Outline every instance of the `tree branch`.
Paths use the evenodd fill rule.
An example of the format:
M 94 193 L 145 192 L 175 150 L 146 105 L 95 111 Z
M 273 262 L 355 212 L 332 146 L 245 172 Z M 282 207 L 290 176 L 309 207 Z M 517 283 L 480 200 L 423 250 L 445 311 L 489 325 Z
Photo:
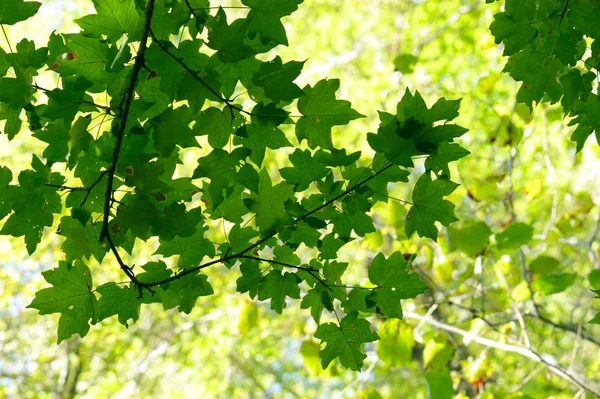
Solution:
M 563 369 L 550 363 L 542 358 L 538 353 L 526 348 L 502 343 L 486 338 L 482 337 L 470 332 L 422 315 L 413 312 L 405 311 L 403 314 L 406 318 L 418 320 L 440 329 L 463 336 L 466 341 L 472 341 L 485 346 L 507 352 L 515 353 L 541 364 L 553 373 L 562 378 L 569 381 L 570 383 L 595 395 L 600 397 L 600 390 L 587 381 L 575 376 Z
M 90 105 L 103 110 L 104 112 L 108 114 L 113 115 L 113 108 L 109 106 L 97 104 L 92 101 L 84 100 L 80 100 L 78 101 L 73 101 L 73 103 L 80 104 L 85 104 Z M 42 87 L 36 84 L 32 84 L 31 87 L 37 90 L 45 92 L 49 92 L 53 90 Z
M 116 135 L 116 140 L 111 162 L 108 168 L 105 172 L 107 176 L 107 183 L 104 197 L 103 218 L 102 226 L 99 239 L 101 243 L 106 239 L 121 268 L 125 273 L 138 288 L 141 296 L 141 286 L 137 279 L 129 267 L 124 264 L 110 235 L 109 226 L 109 220 L 113 190 L 113 183 L 120 152 L 124 136 L 130 109 L 138 76 L 144 62 L 144 56 L 146 49 L 151 23 L 155 0 L 148 0 L 145 11 L 145 21 L 139 48 L 128 84 L 119 107 L 119 123 Z
M 224 263 L 239 258 L 248 258 L 244 255 L 261 245 L 278 234 L 278 231 L 274 231 L 243 250 L 236 254 L 228 255 L 223 257 L 192 268 L 187 269 L 165 279 L 151 283 L 137 283 L 145 287 L 152 287 L 168 283 L 189 274 L 194 273 L 200 270 L 219 263 Z M 305 219 L 311 215 L 328 206 L 346 195 L 347 195 L 370 181 L 394 165 L 390 162 L 389 164 L 362 181 L 348 188 L 343 192 L 320 206 L 308 212 L 294 220 L 293 225 Z M 313 275 L 318 280 L 324 285 L 323 281 Z M 306 270 L 312 275 L 313 272 Z M 328 290 L 332 290 L 330 286 Z M 272 263 L 274 261 L 268 261 Z
M 57 185 L 48 183 L 45 184 L 45 186 L 54 187 L 61 191 L 65 190 L 74 191 L 85 191 L 86 193 L 80 205 L 81 208 L 84 205 L 88 198 L 92 190 L 101 180 L 109 171 L 105 170 L 100 173 L 98 177 L 90 186 L 86 187 L 73 187 L 61 185 Z

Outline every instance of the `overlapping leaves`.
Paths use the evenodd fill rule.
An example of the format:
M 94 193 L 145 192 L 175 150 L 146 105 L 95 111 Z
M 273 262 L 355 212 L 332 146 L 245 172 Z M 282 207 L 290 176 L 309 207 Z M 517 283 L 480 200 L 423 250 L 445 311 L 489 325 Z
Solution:
M 577 143 L 577 151 L 581 150 L 590 135 L 594 133 L 599 137 L 600 123 L 597 117 L 597 95 L 593 93 L 591 82 L 597 77 L 600 54 L 598 20 L 600 13 L 600 5 L 594 2 L 585 1 L 525 0 L 506 0 L 504 10 L 496 14 L 490 29 L 497 43 L 504 43 L 504 55 L 509 57 L 504 71 L 509 73 L 515 80 L 522 83 L 517 95 L 517 101 L 526 104 L 532 109 L 534 103 L 547 102 L 555 103 L 560 101 L 566 115 L 573 117 L 570 124 L 577 126 L 571 138 Z
M 301 88 L 296 82 L 305 62 L 256 57 L 288 42 L 281 19 L 296 11 L 302 0 L 266 1 L 243 0 L 248 14 L 229 21 L 225 8 L 212 9 L 207 0 L 94 0 L 95 13 L 76 20 L 83 32 L 50 36 L 48 46 L 36 49 L 31 41 L 21 41 L 13 54 L 0 54 L 0 105 L 7 119 L 5 132 L 12 140 L 25 120 L 35 139 L 46 144 L 42 154 L 34 155 L 31 168 L 14 178 L 9 168 L 0 168 L 0 216 L 6 219 L 0 233 L 24 237 L 29 252 L 34 252 L 46 228 L 57 222 L 65 260 L 43 275 L 53 287 L 40 290 L 30 306 L 42 314 L 59 313 L 59 341 L 74 334 L 85 335 L 92 324 L 115 315 L 124 326 L 139 319 L 143 304 L 154 303 L 187 313 L 218 288 L 209 284 L 210 266 L 224 266 L 238 274 L 236 290 L 260 301 L 269 301 L 271 309 L 281 314 L 291 300 L 299 300 L 319 325 L 315 336 L 325 344 L 321 352 L 323 368 L 338 357 L 343 366 L 359 371 L 365 358 L 363 346 L 379 338 L 364 315 L 374 312 L 389 318 L 402 318 L 401 300 L 417 297 L 425 288 L 417 274 L 408 272 L 414 257 L 376 255 L 368 269 L 370 286 L 350 289 L 344 285 L 348 264 L 336 261 L 338 250 L 347 243 L 377 230 L 370 213 L 375 203 L 389 200 L 388 191 L 417 173 L 414 157 L 425 157 L 425 172 L 418 178 L 412 198 L 412 207 L 405 221 L 405 231 L 436 240 L 438 222 L 446 226 L 455 220 L 452 203 L 444 199 L 455 189 L 448 164 L 469 153 L 453 141 L 467 130 L 450 122 L 458 115 L 459 100 L 439 100 L 429 109 L 419 93 L 405 92 L 394 115 L 381 112 L 381 128 L 366 138 L 376 154 L 368 159 L 335 147 L 334 133 L 350 122 L 363 116 L 337 95 L 341 82 L 328 78 Z M 23 3 L 20 8 L 0 6 L 0 23 L 11 24 L 29 17 L 36 3 Z M 154 255 L 164 259 L 139 266 L 125 264 L 125 252 L 134 260 L 143 242 L 154 245 Z M 94 289 L 90 274 L 115 269 L 130 279 L 125 285 L 110 281 Z M 60 88 L 44 89 L 34 85 L 33 78 L 43 68 L 61 80 Z M 297 144 L 284 165 L 277 169 L 270 152 Z M 224 242 L 213 242 L 215 225 L 226 238 Z M 186 32 L 187 40 L 169 41 L 177 32 Z M 342 307 L 347 315 L 332 323 Z M 47 103 L 40 102 L 39 90 L 46 93 Z M 97 116 L 107 121 L 94 126 Z M 191 174 L 189 159 L 196 154 Z M 10 67 L 16 73 L 4 78 Z

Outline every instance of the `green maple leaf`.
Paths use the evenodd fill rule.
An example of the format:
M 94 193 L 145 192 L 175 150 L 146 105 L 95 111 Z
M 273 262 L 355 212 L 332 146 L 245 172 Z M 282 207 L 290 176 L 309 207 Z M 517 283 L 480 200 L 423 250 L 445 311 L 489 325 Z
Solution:
M 517 94 L 517 102 L 524 103 L 532 110 L 533 102 L 540 102 L 545 95 L 548 95 L 552 103 L 559 101 L 563 94 L 558 78 L 562 74 L 565 69 L 563 65 L 557 58 L 553 57 L 548 58 L 542 51 L 538 50 L 527 49 L 511 57 L 507 63 L 503 71 L 509 73 L 514 80 L 523 82 Z
M 454 143 L 442 142 L 432 154 L 425 160 L 425 169 L 434 171 L 435 173 L 439 172 L 443 175 L 450 176 L 448 164 L 453 161 L 460 159 L 470 154 L 470 152 L 463 148 L 458 144 Z
M 223 148 L 229 141 L 230 133 L 232 132 L 233 124 L 232 114 L 229 109 L 226 108 L 222 110 L 215 107 L 210 107 L 199 114 L 196 118 L 196 123 L 193 130 L 196 135 L 208 135 L 208 142 L 212 148 Z
M 88 116 L 79 117 L 70 129 L 70 152 L 67 165 L 68 165 L 69 169 L 73 169 L 76 165 L 81 152 L 87 151 L 90 145 L 93 140 L 93 136 L 87 131 L 87 129 L 91 122 L 91 115 L 86 115 Z
M 248 20 L 243 18 L 237 19 L 229 25 L 227 22 L 227 17 L 225 11 L 220 7 L 216 15 L 212 20 L 211 27 L 209 31 L 207 45 L 211 48 L 217 51 L 222 61 L 232 63 L 240 61 L 252 56 L 256 53 L 250 46 L 245 43 L 244 39 L 246 35 L 248 27 Z
M 236 148 L 230 153 L 221 149 L 214 149 L 211 153 L 204 157 L 198 159 L 198 165 L 193 174 L 192 178 L 198 178 L 205 177 L 210 179 L 208 190 L 212 200 L 211 206 L 214 210 L 225 198 L 224 192 L 237 178 L 237 169 L 250 152 L 247 148 Z
M 44 228 L 53 225 L 53 214 L 62 212 L 61 198 L 54 188 L 45 186 L 46 183 L 61 185 L 64 181 L 64 177 L 57 173 L 51 173 L 49 165 L 45 165 L 34 154 L 32 162 L 33 170 L 22 171 L 18 176 L 19 186 L 10 190 L 10 197 L 13 212 L 0 230 L 0 234 L 11 235 L 15 237 L 24 236 L 27 250 L 30 255 L 34 252 L 43 235 Z
M 78 112 L 85 95 L 86 90 L 92 86 L 91 82 L 81 76 L 72 76 L 68 77 L 64 77 L 62 81 L 63 89 L 56 89 L 45 92 L 49 99 L 48 106 L 42 111 L 42 116 L 52 119 L 63 119 L 69 123 L 74 119 Z
M 260 179 L 258 194 L 246 199 L 246 203 L 250 205 L 249 209 L 256 214 L 255 223 L 262 235 L 267 235 L 277 228 L 284 225 L 289 224 L 292 220 L 291 216 L 286 212 L 284 204 L 289 198 L 293 196 L 293 188 L 286 183 L 282 183 L 272 186 L 271 180 L 267 171 L 264 169 L 259 172 Z
M 288 167 L 280 169 L 280 173 L 287 183 L 294 185 L 295 192 L 297 192 L 306 190 L 313 181 L 318 181 L 325 177 L 331 171 L 321 163 L 311 156 L 311 152 L 307 150 L 296 149 L 289 157 L 290 160 L 294 167 Z
M 589 72 L 582 75 L 580 71 L 576 69 L 572 69 L 559 77 L 564 95 L 561 100 L 561 104 L 565 113 L 569 113 L 575 110 L 575 107 L 578 102 L 578 100 L 587 101 L 588 95 L 591 91 L 591 83 L 595 78 L 595 74 Z
M 86 37 L 81 34 L 65 34 L 62 36 L 66 39 L 66 44 L 72 52 L 70 56 L 63 60 L 58 61 L 59 66 L 57 70 L 62 76 L 82 76 L 94 83 L 95 87 L 99 87 L 110 78 L 107 70 L 112 62 L 108 56 L 108 46 L 95 39 Z
M 182 106 L 175 109 L 170 108 L 161 114 L 154 126 L 153 132 L 153 136 L 155 148 L 163 157 L 168 157 L 172 153 L 176 146 L 184 148 L 195 147 L 200 147 L 190 127 L 189 126 L 193 119 L 193 115 L 187 106 Z
M 67 261 L 71 261 L 84 258 L 89 259 L 93 255 L 98 262 L 102 261 L 108 249 L 102 246 L 99 240 L 99 236 L 101 228 L 100 223 L 89 223 L 85 225 L 71 217 L 67 216 L 62 216 L 59 228 L 60 234 L 64 236 L 66 239 L 62 246 Z
M 276 56 L 272 61 L 261 64 L 259 71 L 254 74 L 253 80 L 256 85 L 264 88 L 264 92 L 267 97 L 276 103 L 284 101 L 291 102 L 305 93 L 293 82 L 299 75 L 305 62 L 290 61 L 284 65 L 280 57 Z
M 288 45 L 285 29 L 280 19 L 291 14 L 298 9 L 298 5 L 304 0 L 243 0 L 242 3 L 251 9 L 247 17 L 248 21 L 248 29 L 247 33 L 250 38 L 254 38 L 259 33 L 261 38 L 264 42 L 272 41 L 278 44 Z
M 300 291 L 299 284 L 301 280 L 295 273 L 283 273 L 278 270 L 272 270 L 260 280 L 260 284 L 258 288 L 258 299 L 261 300 L 271 299 L 271 309 L 275 310 L 278 314 L 282 314 L 283 308 L 287 307 L 285 299 L 287 297 L 298 299 L 300 298 Z
M 325 308 L 330 311 L 333 311 L 333 305 L 332 300 L 328 291 L 321 285 L 317 284 L 314 288 L 310 289 L 307 293 L 303 298 L 301 304 L 302 309 L 311 308 L 311 315 L 316 323 L 319 324 L 322 311 Z
M 62 260 L 58 267 L 42 273 L 46 281 L 54 287 L 43 289 L 37 292 L 35 298 L 27 307 L 37 309 L 41 315 L 55 313 L 61 313 L 58 328 L 58 343 L 76 333 L 82 337 L 86 335 L 90 327 L 89 322 L 96 323 L 98 313 L 97 300 L 92 291 L 93 284 L 89 268 L 82 262 L 76 262 L 73 266 Z
M 317 338 L 326 343 L 326 347 L 320 351 L 321 363 L 324 370 L 335 358 L 339 357 L 341 364 L 346 367 L 356 371 L 361 369 L 366 356 L 361 350 L 362 343 L 378 340 L 379 336 L 371 330 L 371 326 L 369 322 L 362 318 L 358 319 L 358 312 L 351 312 L 342 319 L 340 325 L 333 323 L 320 324 L 314 335 Z
M 160 244 L 155 253 L 166 257 L 175 256 L 179 256 L 178 266 L 182 268 L 186 268 L 199 265 L 204 257 L 212 258 L 215 254 L 214 244 L 204 237 L 204 230 L 198 229 L 193 235 L 186 237 L 177 236 L 171 240 L 159 240 Z
M 25 69 L 29 69 L 34 76 L 38 74 L 37 70 L 43 66 L 47 59 L 48 53 L 48 48 L 42 47 L 36 50 L 34 42 L 23 38 L 16 46 L 16 53 L 7 54 L 6 57 L 7 61 L 15 67 L 19 67 Z
M 251 123 L 244 125 L 237 130 L 234 144 L 241 144 L 252 151 L 250 159 L 259 166 L 263 164 L 266 148 L 276 149 L 284 147 L 292 146 L 282 130 L 277 127 L 287 118 L 287 113 L 271 104 L 265 105 L 261 102 L 254 107 L 252 112 Z
M 150 236 L 150 228 L 157 218 L 158 210 L 149 200 L 138 195 L 135 195 L 128 198 L 125 204 L 119 207 L 119 214 L 115 220 L 119 225 L 117 234 L 124 233 L 130 230 L 133 235 L 146 241 Z
M 29 82 L 24 75 L 19 75 L 15 78 L 4 77 L 0 79 L 0 101 L 8 105 L 8 107 L 19 111 L 29 103 L 34 92 L 30 85 L 30 78 Z M 16 133 L 8 136 L 13 138 Z
M 134 41 L 138 40 L 141 33 L 142 25 L 142 19 L 136 9 L 134 0 L 92 0 L 97 14 L 91 14 L 75 20 L 78 25 L 87 32 L 98 36 L 105 35 L 112 41 L 116 41 L 124 34 L 129 35 L 129 41 Z
M 405 122 L 412 118 L 425 125 L 430 125 L 438 121 L 449 121 L 454 119 L 459 115 L 458 111 L 460 106 L 461 100 L 447 100 L 443 98 L 438 99 L 432 107 L 428 108 L 420 93 L 416 90 L 414 96 L 407 87 L 401 100 L 397 105 L 397 120 Z M 416 127 L 412 124 L 411 128 Z M 407 132 L 413 135 L 415 133 Z
M 365 213 L 359 212 L 352 214 L 344 212 L 332 211 L 330 218 L 330 222 L 334 225 L 333 232 L 338 234 L 341 239 L 348 241 L 351 236 L 351 232 L 354 231 L 359 236 L 364 236 L 365 234 L 375 232 L 376 230 L 373 224 L 372 217 Z
M 310 148 L 320 147 L 324 149 L 331 149 L 333 146 L 331 135 L 332 126 L 348 124 L 352 120 L 364 117 L 363 115 L 351 108 L 350 102 L 343 100 L 337 100 L 334 93 L 339 89 L 340 83 L 338 79 L 324 80 L 319 81 L 314 87 L 307 85 L 302 89 L 305 95 L 298 100 L 298 109 L 303 116 L 297 121 L 296 128 L 296 135 L 300 143 L 306 139 Z
M 162 294 L 162 302 L 165 310 L 179 306 L 178 310 L 187 314 L 190 314 L 199 296 L 206 296 L 214 294 L 214 290 L 207 280 L 207 276 L 202 274 L 203 275 L 187 275 L 170 283 L 167 289 Z
M 175 236 L 184 237 L 191 237 L 197 230 L 198 224 L 202 222 L 203 218 L 201 208 L 199 207 L 187 210 L 185 205 L 174 202 L 164 209 L 163 213 L 160 217 L 156 217 L 152 222 L 152 234 L 163 240 L 168 241 L 172 240 Z
M 409 266 L 414 259 L 414 255 L 407 260 L 405 259 L 403 254 L 399 252 L 395 252 L 387 260 L 381 252 L 373 259 L 369 267 L 368 273 L 370 282 L 377 285 L 369 299 L 377 303 L 382 308 L 380 313 L 388 317 L 402 319 L 402 309 L 400 303 L 402 299 L 414 298 L 425 291 L 427 287 L 421 280 L 419 274 L 415 273 L 409 273 Z
M 98 301 L 98 321 L 101 321 L 116 314 L 120 323 L 127 326 L 130 318 L 134 324 L 139 319 L 141 300 L 139 297 L 139 291 L 131 284 L 124 286 L 120 286 L 113 282 L 109 282 L 98 287 L 96 290 L 101 296 Z
M 427 237 L 437 241 L 438 231 L 434 223 L 438 221 L 446 226 L 453 222 L 458 220 L 454 214 L 454 204 L 442 198 L 452 193 L 459 185 L 447 179 L 441 178 L 432 181 L 430 173 L 426 172 L 416 182 L 412 197 L 413 204 L 407 216 L 405 226 L 405 233 L 409 237 L 416 231 L 422 237 Z
M 69 125 L 63 121 L 59 120 L 46 125 L 43 130 L 39 130 L 34 132 L 33 136 L 42 141 L 48 144 L 42 155 L 48 162 L 61 162 L 66 160 L 66 157 L 69 152 L 69 148 L 68 146 L 70 138 L 69 129 Z
M 0 24 L 13 25 L 18 22 L 26 20 L 36 14 L 41 5 L 41 2 L 17 0 L 4 0 L 0 6 Z
M 371 313 L 375 313 L 376 309 L 375 308 L 376 302 L 369 299 L 372 295 L 372 291 L 367 289 L 359 288 L 353 288 L 347 296 L 346 300 L 342 301 L 342 306 L 345 312 L 348 313 L 356 311 L 360 312 Z
M 138 280 L 143 283 L 151 283 L 163 280 L 170 277 L 172 272 L 162 260 L 157 262 L 148 262 L 140 267 L 145 271 L 137 276 Z
M 585 103 L 579 103 L 574 112 L 577 116 L 569 122 L 569 126 L 577 124 L 577 127 L 570 138 L 577 143 L 577 152 L 581 151 L 589 136 L 595 132 L 598 140 L 600 143 L 600 97 L 595 94 L 591 94 Z
M 289 240 L 285 240 L 289 243 L 297 244 L 304 243 L 307 247 L 312 248 L 317 247 L 321 234 L 317 229 L 304 222 L 300 222 L 295 224 L 293 228 L 290 232 L 290 236 Z
M 241 293 L 248 292 L 251 298 L 257 297 L 259 287 L 262 276 L 258 262 L 251 260 L 244 259 L 241 263 L 240 268 L 241 274 L 243 275 L 236 280 L 236 287 L 237 291 Z
M 314 154 L 314 159 L 326 166 L 340 167 L 341 166 L 348 166 L 355 163 L 360 158 L 361 152 L 357 151 L 350 154 L 346 154 L 346 149 L 337 149 L 333 148 L 328 151 L 320 149 Z
M 212 219 L 224 218 L 224 219 L 234 223 L 240 223 L 244 220 L 242 217 L 248 213 L 248 209 L 243 201 L 242 195 L 245 189 L 241 184 L 236 184 L 231 188 L 231 192 L 215 209 L 209 210 L 210 215 Z M 213 202 L 207 195 L 209 204 Z
M 509 56 L 514 54 L 526 47 L 537 36 L 538 32 L 531 22 L 536 19 L 537 11 L 536 0 L 506 0 L 505 12 L 496 14 L 490 28 L 491 33 L 495 36 L 495 42 L 498 44 L 504 42 L 504 55 Z
M 441 98 L 429 109 L 418 91 L 414 95 L 407 89 L 404 94 L 402 100 L 398 103 L 396 116 L 383 112 L 379 112 L 380 124 L 377 133 L 369 133 L 367 136 L 369 144 L 376 152 L 384 154 L 387 161 L 401 166 L 410 167 L 414 166 L 412 158 L 418 155 L 429 154 L 435 151 L 442 142 L 449 142 L 465 133 L 467 129 L 451 123 L 435 123 L 441 121 L 448 121 L 457 117 L 461 100 L 448 100 Z
M 161 90 L 162 80 L 160 76 L 152 78 L 149 73 L 147 75 L 143 74 L 140 74 L 140 79 L 138 84 L 136 87 L 136 92 L 139 96 L 140 100 L 149 103 L 153 104 L 140 115 L 132 113 L 137 119 L 142 120 L 149 118 L 153 118 L 163 113 L 167 109 L 170 102 L 169 96 Z
M 147 49 L 145 56 L 146 62 L 149 67 L 156 72 L 161 79 L 159 89 L 168 96 L 170 101 L 174 100 L 177 96 L 178 87 L 180 83 L 187 75 L 183 73 L 181 67 L 173 58 L 164 56 L 164 52 L 156 43 L 152 43 Z M 176 47 L 170 42 L 161 42 L 170 53 L 176 54 L 177 52 Z

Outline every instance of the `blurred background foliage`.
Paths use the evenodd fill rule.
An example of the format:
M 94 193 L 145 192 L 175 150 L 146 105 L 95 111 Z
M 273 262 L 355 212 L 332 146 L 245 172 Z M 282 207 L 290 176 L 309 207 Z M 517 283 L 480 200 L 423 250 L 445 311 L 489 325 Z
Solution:
M 461 186 L 451 197 L 461 222 L 440 231 L 439 243 L 417 238 L 408 240 L 402 231 L 408 205 L 394 199 L 409 199 L 408 184 L 391 189 L 389 203 L 376 205 L 374 214 L 380 230 L 343 247 L 339 260 L 350 262 L 347 279 L 360 284 L 375 251 L 417 253 L 414 267 L 431 289 L 415 301 L 405 301 L 406 320 L 372 320 L 382 339 L 367 348 L 368 357 L 360 374 L 333 365 L 321 371 L 318 343 L 309 338 L 317 327 L 298 301 L 291 302 L 283 316 L 274 314 L 267 305 L 235 293 L 235 277 L 223 267 L 208 270 L 216 295 L 202 298 L 189 316 L 154 305 L 143 311 L 139 321 L 125 329 L 113 318 L 93 327 L 84 341 L 74 337 L 56 346 L 55 319 L 24 308 L 43 284 L 40 272 L 55 266 L 60 250 L 60 237 L 51 234 L 34 255 L 28 258 L 22 240 L 3 236 L 0 243 L 0 398 L 133 397 L 180 398 L 466 398 L 562 398 L 585 397 L 568 379 L 549 372 L 545 361 L 598 388 L 600 369 L 600 327 L 587 323 L 600 309 L 591 288 L 600 289 L 598 233 L 600 148 L 591 142 L 577 155 L 560 107 L 539 104 L 532 113 L 514 100 L 519 85 L 501 73 L 505 60 L 488 29 L 499 4 L 487 5 L 479 0 L 367 0 L 307 0 L 286 23 L 290 46 L 276 51 L 285 60 L 308 60 L 297 83 L 301 86 L 325 78 L 341 78 L 341 95 L 366 117 L 334 132 L 334 144 L 367 153 L 366 133 L 377 129 L 377 109 L 392 111 L 406 89 L 419 90 L 430 105 L 437 97 L 463 98 L 458 123 L 470 129 L 460 144 L 471 152 L 451 173 Z M 72 20 L 93 11 L 90 0 L 47 0 L 36 17 L 4 29 L 13 45 L 25 36 L 43 47 L 51 31 L 68 32 L 78 31 Z M 10 142 L 0 135 L 0 162 L 16 172 L 26 168 L 32 151 L 43 147 L 26 131 Z M 486 346 L 428 323 L 425 315 L 447 325 L 502 344 L 529 346 L 544 362 Z M 284 161 L 284 154 L 269 150 L 266 157 L 276 164 Z M 118 267 L 105 267 L 105 279 L 116 278 Z M 53 85 L 50 75 L 41 77 L 40 84 Z M 0 44 L 8 52 L 6 37 L 1 37 Z M 449 374 L 455 392 L 447 391 Z M 237 5 L 233 0 L 225 0 L 218 5 Z M 187 155 L 197 157 L 202 150 Z

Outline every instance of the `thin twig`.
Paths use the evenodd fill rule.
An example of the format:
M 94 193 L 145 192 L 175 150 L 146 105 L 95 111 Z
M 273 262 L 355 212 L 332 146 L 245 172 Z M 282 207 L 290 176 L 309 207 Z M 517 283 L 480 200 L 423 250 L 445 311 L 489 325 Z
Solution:
M 544 359 L 536 352 L 530 349 L 519 346 L 511 345 L 499 342 L 486 338 L 480 336 L 473 333 L 436 320 L 430 317 L 425 317 L 406 310 L 403 314 L 406 318 L 424 321 L 428 324 L 434 327 L 463 336 L 466 344 L 470 341 L 492 348 L 507 352 L 515 353 L 532 360 L 543 365 L 550 371 L 560 377 L 568 381 L 579 388 L 583 389 L 597 396 L 600 396 L 600 391 L 589 382 L 576 376 L 561 368 L 550 363 Z
M 10 41 L 4 27 L 4 24 L 0 24 L 1 28 L 8 45 L 8 47 L 11 53 L 13 53 L 14 52 L 11 45 Z
M 73 103 L 80 104 L 85 104 L 90 105 L 103 110 L 106 114 L 114 115 L 112 107 L 95 103 L 93 101 L 83 100 L 79 100 L 75 101 L 74 99 Z M 38 90 L 45 92 L 49 92 L 53 90 L 42 87 L 36 84 L 32 84 L 31 87 Z

